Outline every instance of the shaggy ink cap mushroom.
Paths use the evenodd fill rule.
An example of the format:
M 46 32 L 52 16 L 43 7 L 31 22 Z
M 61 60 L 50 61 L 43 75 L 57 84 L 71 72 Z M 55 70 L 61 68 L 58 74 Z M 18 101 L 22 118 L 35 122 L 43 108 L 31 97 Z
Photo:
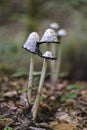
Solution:
M 48 26 L 53 29 L 58 29 L 59 27 L 59 25 L 55 22 L 52 23 Z
M 43 86 L 45 78 L 47 67 L 47 63 L 48 65 L 46 57 L 52 58 L 52 53 L 49 51 L 47 51 L 42 55 L 46 58 L 43 59 L 43 63 L 41 75 L 38 89 L 36 98 L 34 104 L 32 108 L 32 115 L 33 121 L 35 121 L 37 117 L 38 112 L 40 103 L 40 96 L 42 93 Z
M 56 57 L 53 57 L 51 51 L 46 51 L 42 56 L 42 58 L 51 59 L 52 60 L 56 60 Z
M 39 44 L 37 45 L 44 43 L 53 43 L 51 44 L 56 43 L 60 43 L 57 38 L 56 34 L 54 30 L 49 28 L 49 29 L 46 30 L 41 39 L 40 42 L 36 42 Z
M 63 37 L 67 35 L 67 33 L 65 29 L 60 29 L 57 33 L 57 37 Z
M 39 42 L 39 36 L 37 32 L 32 32 L 28 37 L 28 38 L 24 44 L 23 47 L 25 49 L 28 51 L 32 52 L 30 53 L 38 54 L 39 52 L 39 50 L 37 46 L 37 42 Z
M 43 56 L 52 58 L 52 53 L 50 51 L 46 51 L 43 55 Z
M 49 44 L 61 43 L 58 41 L 58 39 L 54 30 L 49 28 L 49 29 L 46 30 L 41 39 L 40 42 L 37 42 L 37 49 L 38 49 L 40 53 L 38 53 L 39 56 L 43 58 L 51 59 L 55 60 L 57 58 L 55 57 L 45 57 L 42 53 L 41 55 L 42 51 L 41 53 L 39 48 L 41 44 L 46 44 L 44 43 Z
M 31 89 L 30 88 L 32 87 L 33 81 L 33 77 L 34 63 L 34 54 L 39 54 L 40 55 L 39 49 L 37 47 L 37 41 L 39 41 L 39 36 L 36 32 L 32 32 L 28 37 L 28 38 L 23 46 L 23 49 L 24 47 L 27 51 L 31 52 L 30 63 L 29 75 L 28 80 L 28 87 L 29 91 L 26 92 L 26 93 L 28 104 L 29 106 L 31 103 L 31 98 L 32 100 L 31 95 Z

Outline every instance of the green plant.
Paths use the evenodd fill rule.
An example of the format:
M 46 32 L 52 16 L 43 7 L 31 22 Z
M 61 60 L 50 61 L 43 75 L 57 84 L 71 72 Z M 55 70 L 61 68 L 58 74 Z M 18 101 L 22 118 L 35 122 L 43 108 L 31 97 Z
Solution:
M 80 91 L 83 87 L 82 85 L 78 84 L 72 84 L 74 85 L 69 85 L 67 86 L 67 90 L 76 90 Z
M 15 73 L 14 73 L 10 76 L 14 78 L 26 77 L 28 75 L 27 71 L 23 68 L 18 69 Z
M 11 77 L 16 78 L 21 78 L 29 76 L 28 75 L 28 73 L 26 69 L 22 68 L 21 68 L 17 70 L 16 71 L 16 72 L 11 75 Z M 38 78 L 41 74 L 41 72 L 39 71 L 33 71 L 33 76 Z
M 77 92 L 75 91 L 73 92 L 68 92 L 63 95 L 62 94 L 61 101 L 62 102 L 63 102 L 67 100 L 68 99 L 73 99 L 77 98 L 78 94 L 78 90 Z
M 18 51 L 17 45 L 16 44 L 8 43 L 3 43 L 1 44 L 0 45 L 0 55 L 10 53 L 17 53 Z
M 13 128 L 8 126 L 7 126 L 3 129 L 6 130 L 13 130 Z
M 69 99 L 76 99 L 78 97 L 79 91 L 83 89 L 83 86 L 78 84 L 71 84 L 73 85 L 68 85 L 67 88 L 67 92 L 61 96 L 61 100 L 60 98 L 61 102 L 67 101 L 65 100 Z
M 34 87 L 26 88 L 19 90 L 18 91 L 19 94 L 26 92 L 30 90 L 36 90 L 37 88 L 37 86 L 32 86 Z

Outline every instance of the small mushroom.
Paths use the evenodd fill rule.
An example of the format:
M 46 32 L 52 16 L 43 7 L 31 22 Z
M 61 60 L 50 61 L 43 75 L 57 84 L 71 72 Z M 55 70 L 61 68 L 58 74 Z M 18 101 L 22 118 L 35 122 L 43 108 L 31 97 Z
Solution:
M 47 67 L 47 59 L 50 59 L 48 58 L 52 59 L 52 57 L 53 57 L 51 52 L 50 51 L 46 51 L 43 55 L 44 61 L 43 60 L 43 65 L 42 69 L 41 76 L 39 84 L 38 91 L 35 102 L 32 109 L 32 114 L 33 120 L 35 120 L 37 116 L 39 106 L 40 102 L 40 96 L 42 92 L 44 81 Z
M 54 22 L 52 23 L 48 26 L 56 31 L 56 30 L 60 28 L 59 27 L 58 23 Z
M 27 95 L 28 105 L 32 104 L 31 103 L 31 89 L 33 81 L 33 76 L 34 62 L 34 54 L 38 54 L 38 53 L 37 49 L 38 50 L 36 45 L 37 45 L 38 40 L 39 42 L 39 36 L 36 32 L 32 32 L 34 33 L 31 33 L 26 41 L 23 46 L 23 48 L 30 52 L 31 52 L 30 66 L 29 72 L 28 85 L 29 91 L 25 94 Z
M 66 30 L 64 29 L 59 29 L 61 30 L 57 31 L 57 33 L 56 33 L 59 40 L 60 41 L 63 36 L 64 38 L 67 34 Z

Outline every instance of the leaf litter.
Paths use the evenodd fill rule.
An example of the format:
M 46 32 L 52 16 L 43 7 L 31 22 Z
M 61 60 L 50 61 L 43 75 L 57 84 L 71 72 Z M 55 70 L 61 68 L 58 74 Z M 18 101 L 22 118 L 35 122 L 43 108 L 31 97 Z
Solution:
M 85 82 L 75 82 L 74 85 L 68 81 L 64 81 L 56 84 L 56 88 L 55 86 L 53 93 L 51 89 L 52 85 L 51 86 L 49 82 L 47 83 L 45 82 L 42 95 L 41 100 L 37 121 L 35 123 L 32 121 L 31 110 L 32 105 L 31 105 L 28 110 L 26 96 L 26 94 L 24 90 L 22 93 L 18 93 L 19 90 L 26 89 L 27 84 L 27 80 L 24 78 L 14 78 L 6 76 L 2 76 L 1 78 L 0 76 L 0 130 L 22 130 L 20 129 L 27 130 L 87 130 L 87 83 Z M 36 89 L 33 89 L 32 92 L 33 97 L 32 101 L 34 100 L 36 93 Z M 77 94 L 75 95 L 71 94 L 69 95 L 71 92 Z M 34 86 L 37 86 L 35 83 Z

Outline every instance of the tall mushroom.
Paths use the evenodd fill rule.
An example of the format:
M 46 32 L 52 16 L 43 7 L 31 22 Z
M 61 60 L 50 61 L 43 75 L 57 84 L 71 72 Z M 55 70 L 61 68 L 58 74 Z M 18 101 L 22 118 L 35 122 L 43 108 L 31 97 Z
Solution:
M 53 45 L 53 47 L 55 43 L 57 45 L 61 43 L 59 42 L 55 32 L 53 29 L 49 28 L 44 32 L 44 33 L 40 41 L 39 43 L 38 41 L 38 46 L 40 46 L 42 43 L 44 46 L 44 43 L 47 44 L 47 49 L 52 52 L 53 57 L 55 57 L 55 60 L 57 58 L 55 54 L 56 54 L 53 49 L 51 50 L 50 46 Z M 54 88 L 51 84 L 50 87 L 51 93 L 53 93 L 54 89 Z M 53 66 L 54 66 L 55 62 L 54 61 L 50 61 L 50 65 Z M 55 72 L 53 70 L 51 73 L 53 74 Z M 39 48 L 40 47 L 38 47 L 38 48 Z M 54 78 L 54 77 L 53 76 L 53 78 Z M 53 80 L 53 79 L 52 78 L 52 80 Z M 53 73 L 52 73 L 52 72 L 53 72 Z
M 61 38 L 66 36 L 67 34 L 66 30 L 64 29 L 60 29 L 60 30 L 56 32 L 58 33 L 56 33 L 59 40 L 60 42 L 61 40 Z
M 53 57 L 51 52 L 50 51 L 46 51 L 42 56 L 44 58 L 43 65 L 42 69 L 41 76 L 40 80 L 37 94 L 35 102 L 32 109 L 32 115 L 34 122 L 37 116 L 39 106 L 40 102 L 40 95 L 41 95 L 44 82 L 46 72 L 47 66 L 47 59 L 52 59 L 52 60 L 56 59 Z
M 46 30 L 43 35 L 40 41 L 36 43 L 39 43 L 37 44 L 38 48 L 39 48 L 41 44 L 47 43 L 47 47 L 48 45 L 47 49 L 50 50 L 50 45 L 52 44 L 56 44 L 60 43 L 57 38 L 56 34 L 54 30 L 49 28 L 49 29 Z M 57 55 L 53 54 L 54 57 Z
M 50 81 L 52 85 L 53 88 L 53 84 L 55 87 L 55 78 L 57 74 L 55 70 L 56 65 L 55 67 L 56 63 L 56 61 L 51 61 L 50 68 L 51 70 Z M 55 22 L 51 23 L 49 26 L 49 27 L 55 30 L 56 33 L 59 28 L 59 24 Z M 58 48 L 58 46 L 57 48 L 55 44 L 52 44 L 51 47 L 50 47 L 54 55 L 56 55 Z
M 55 74 L 55 80 L 58 80 L 60 68 L 61 61 L 62 51 L 62 43 L 59 47 L 58 53 L 57 56 L 57 60 L 55 70 L 57 74 L 56 76 Z M 61 40 L 61 39 L 67 35 L 67 33 L 65 29 L 60 29 L 57 33 L 57 37 L 59 40 L 60 42 Z
M 28 105 L 32 104 L 31 103 L 31 89 L 33 81 L 33 76 L 34 62 L 34 54 L 38 54 L 37 49 L 37 42 L 39 42 L 39 34 L 38 36 L 37 32 L 32 32 L 28 37 L 28 38 L 25 43 L 24 42 L 23 48 L 30 52 L 31 52 L 30 65 L 29 73 L 28 82 L 28 89 L 29 89 L 26 94 L 28 102 Z
M 47 59 L 55 60 L 56 58 L 56 57 L 51 55 L 53 54 L 49 51 L 46 51 L 44 54 L 40 55 L 43 59 L 44 58 L 42 70 L 40 81 L 38 91 L 35 102 L 33 106 L 32 111 L 33 120 L 35 120 L 37 115 L 38 110 L 40 101 L 40 94 L 41 94 L 44 81 L 46 71 L 47 65 Z M 56 43 L 59 43 L 58 39 L 57 39 L 55 31 L 52 29 L 47 29 L 43 35 L 40 41 L 41 42 L 37 42 L 38 44 L 37 43 L 38 48 L 39 48 L 41 44 L 47 43 L 48 45 Z
M 59 25 L 55 22 L 51 23 L 49 26 L 50 28 L 55 30 L 55 32 L 59 29 Z M 56 48 L 55 44 L 52 44 L 51 47 L 52 52 L 56 55 Z

